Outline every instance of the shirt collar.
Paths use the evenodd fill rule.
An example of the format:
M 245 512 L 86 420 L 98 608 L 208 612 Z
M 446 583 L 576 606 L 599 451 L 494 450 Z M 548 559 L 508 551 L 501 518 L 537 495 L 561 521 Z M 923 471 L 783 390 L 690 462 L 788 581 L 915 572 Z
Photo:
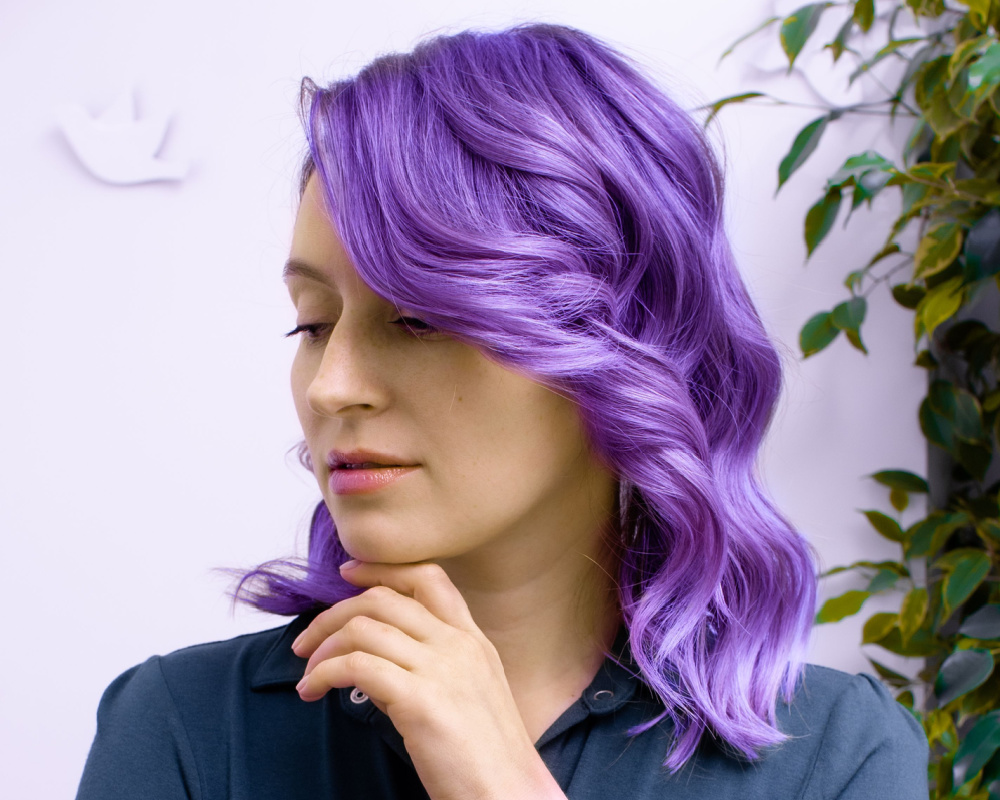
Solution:
M 628 630 L 622 626 L 608 655 L 592 681 L 580 698 L 561 715 L 535 744 L 540 747 L 591 716 L 602 716 L 619 710 L 634 697 L 642 681 L 628 645 Z M 311 612 L 298 617 L 285 627 L 265 655 L 251 679 L 251 690 L 257 690 L 288 685 L 295 686 L 302 677 L 305 661 L 294 654 L 290 646 L 300 632 L 306 628 L 318 612 Z M 341 707 L 350 717 L 374 725 L 393 748 L 404 753 L 401 739 L 386 716 L 369 700 L 352 688 L 337 690 Z
M 297 617 L 281 631 L 279 636 L 266 653 L 258 667 L 251 677 L 250 686 L 251 690 L 257 690 L 289 684 L 297 685 L 304 672 L 306 660 L 295 655 L 291 648 L 293 642 L 319 612 L 305 613 Z

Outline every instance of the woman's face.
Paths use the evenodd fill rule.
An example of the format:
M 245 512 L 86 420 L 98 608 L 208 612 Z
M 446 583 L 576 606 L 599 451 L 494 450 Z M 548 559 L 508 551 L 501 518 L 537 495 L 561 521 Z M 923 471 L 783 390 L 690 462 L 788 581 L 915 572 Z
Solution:
M 492 560 L 528 557 L 550 559 L 575 551 L 593 555 L 602 531 L 613 515 L 616 479 L 589 451 L 577 409 L 570 401 L 486 358 L 481 352 L 440 332 L 420 333 L 421 323 L 372 292 L 359 278 L 327 216 L 316 179 L 306 188 L 296 221 L 286 280 L 297 314 L 297 326 L 305 326 L 291 372 L 294 400 L 317 478 L 345 549 L 355 558 L 366 561 L 400 563 L 430 560 L 442 562 L 475 554 Z M 379 461 L 410 467 L 355 470 L 332 467 L 333 454 L 365 450 L 389 456 Z M 368 491 L 350 490 L 359 481 Z

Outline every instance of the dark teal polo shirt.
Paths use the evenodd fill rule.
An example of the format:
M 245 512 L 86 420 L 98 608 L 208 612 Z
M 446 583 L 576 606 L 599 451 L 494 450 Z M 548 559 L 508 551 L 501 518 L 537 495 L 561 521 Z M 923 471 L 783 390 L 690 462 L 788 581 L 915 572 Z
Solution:
M 315 703 L 302 702 L 294 690 L 305 664 L 291 652 L 291 643 L 311 618 L 301 617 L 285 627 L 157 656 L 119 676 L 105 691 L 98 710 L 98 728 L 79 788 L 77 800 L 263 800 L 417 800 L 427 797 L 392 722 L 358 691 L 337 690 Z M 809 665 L 790 704 L 778 704 L 778 725 L 791 738 L 753 763 L 733 756 L 706 736 L 696 755 L 674 776 L 661 767 L 672 733 L 668 721 L 632 738 L 626 730 L 657 715 L 661 707 L 640 680 L 609 658 L 590 686 L 536 743 L 539 753 L 568 797 L 575 800 L 668 798 L 675 800 L 780 800 L 787 798 L 838 800 L 925 800 L 927 796 L 927 742 L 919 725 L 875 679 Z

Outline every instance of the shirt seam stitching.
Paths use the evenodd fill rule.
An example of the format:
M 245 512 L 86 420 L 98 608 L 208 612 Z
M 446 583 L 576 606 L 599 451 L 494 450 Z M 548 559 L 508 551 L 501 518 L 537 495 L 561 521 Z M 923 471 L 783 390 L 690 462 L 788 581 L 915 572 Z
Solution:
M 183 744 L 189 755 L 194 766 L 199 790 L 199 800 L 208 796 L 203 781 L 203 772 L 187 731 L 182 713 L 162 667 L 162 660 L 155 656 L 154 660 L 158 675 L 166 691 L 177 718 L 180 729 L 183 736 Z

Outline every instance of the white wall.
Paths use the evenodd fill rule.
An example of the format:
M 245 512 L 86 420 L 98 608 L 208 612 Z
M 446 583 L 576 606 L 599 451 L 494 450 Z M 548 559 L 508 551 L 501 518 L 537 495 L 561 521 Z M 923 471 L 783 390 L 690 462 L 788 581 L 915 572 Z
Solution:
M 328 79 L 390 49 L 408 48 L 425 33 L 533 19 L 567 23 L 595 33 L 639 57 L 678 89 L 687 106 L 749 88 L 765 76 L 746 64 L 761 48 L 751 45 L 717 69 L 716 58 L 729 42 L 772 11 L 766 0 L 669 2 L 537 0 L 531 3 L 374 0 L 368 2 L 149 0 L 37 0 L 0 4 L 0 177 L 0 361 L 4 378 L 0 424 L 0 544 L 6 575 L 0 587 L 6 645 L 0 664 L 0 772 L 5 797 L 72 797 L 90 743 L 99 693 L 117 673 L 155 653 L 279 624 L 282 620 L 241 610 L 233 617 L 217 567 L 252 565 L 301 546 L 308 512 L 317 496 L 313 483 L 285 454 L 299 438 L 285 379 L 293 346 L 280 337 L 294 321 L 279 276 L 293 212 L 293 175 L 302 147 L 295 105 L 301 75 Z M 904 365 L 912 348 L 906 314 L 876 301 L 867 360 L 838 341 L 828 353 L 804 363 L 797 360 L 796 332 L 807 317 L 841 300 L 840 277 L 881 245 L 858 224 L 836 234 L 806 268 L 800 234 L 803 212 L 846 150 L 884 144 L 874 123 L 835 134 L 775 201 L 775 168 L 797 129 L 816 112 L 749 108 L 724 113 L 722 120 L 730 180 L 730 218 L 735 247 L 769 328 L 787 349 L 788 388 L 764 463 L 775 496 L 830 565 L 873 552 L 873 538 L 854 509 L 886 503 L 883 494 L 858 477 L 887 466 L 922 470 L 924 460 L 914 416 L 924 376 Z M 161 155 L 193 163 L 185 181 L 116 188 L 96 181 L 82 169 L 55 128 L 56 107 L 76 102 L 97 113 L 134 85 L 141 115 L 165 110 L 174 120 Z M 864 669 L 857 624 L 847 623 L 818 632 L 812 660 L 853 671 Z

